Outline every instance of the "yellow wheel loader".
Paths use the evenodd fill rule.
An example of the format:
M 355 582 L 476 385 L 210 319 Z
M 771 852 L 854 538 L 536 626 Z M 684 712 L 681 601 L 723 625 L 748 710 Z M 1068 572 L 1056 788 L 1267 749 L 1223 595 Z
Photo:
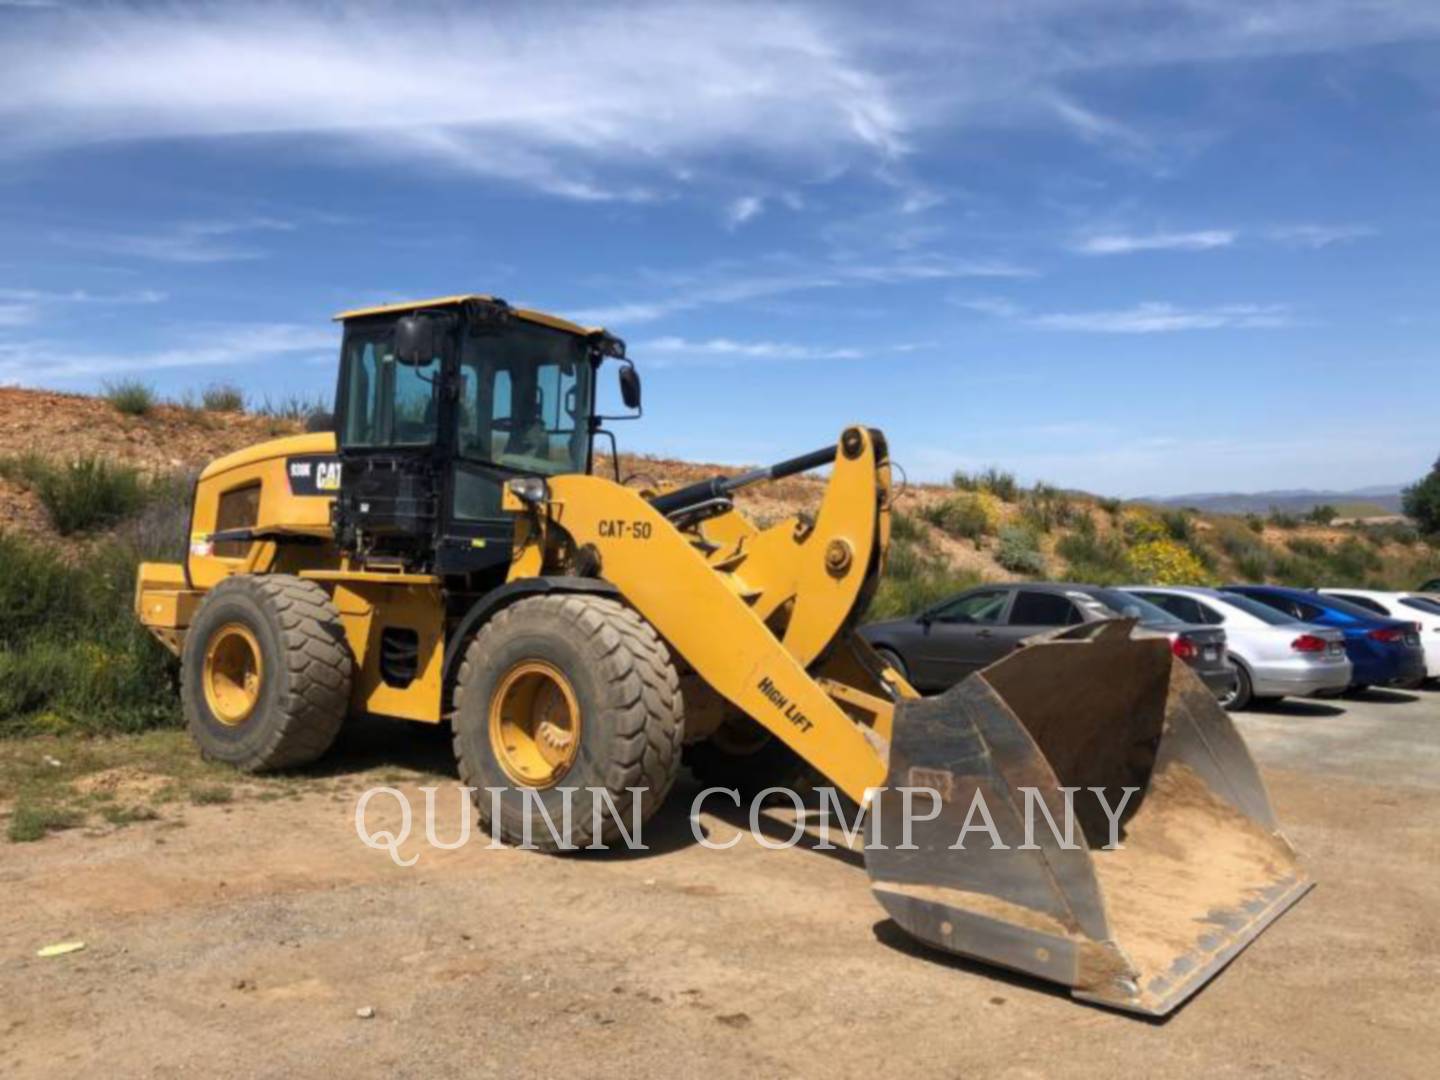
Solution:
M 644 821 L 662 805 L 685 756 L 710 784 L 780 783 L 799 763 L 818 773 L 866 813 L 865 859 L 877 898 L 901 928 L 932 946 L 1064 984 L 1081 998 L 1158 1016 L 1186 998 L 1311 886 L 1273 816 L 1257 770 L 1224 711 L 1161 639 L 1118 619 L 1036 638 L 941 696 L 923 699 L 854 633 L 886 564 L 892 493 L 887 444 L 878 431 L 852 425 L 826 448 L 760 470 L 665 491 L 643 491 L 593 473 L 598 376 L 606 362 L 618 363 L 621 399 L 638 416 L 640 380 L 614 335 L 470 294 L 345 313 L 333 430 L 279 439 L 215 460 L 197 481 L 186 561 L 140 567 L 136 606 L 143 624 L 180 657 L 187 724 L 204 755 L 249 770 L 296 767 L 325 753 L 348 714 L 451 724 L 458 767 L 486 827 L 500 839 L 564 847 L 531 817 L 569 818 L 574 847 L 615 842 L 621 822 Z M 824 466 L 831 470 L 819 510 L 759 529 L 733 506 L 740 488 Z

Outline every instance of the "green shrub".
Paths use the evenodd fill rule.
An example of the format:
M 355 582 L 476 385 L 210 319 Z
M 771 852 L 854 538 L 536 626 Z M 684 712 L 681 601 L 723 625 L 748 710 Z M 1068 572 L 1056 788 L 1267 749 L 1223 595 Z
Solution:
M 1098 507 L 1113 519 L 1118 518 L 1122 511 L 1124 506 L 1123 500 L 1118 498 L 1099 497 L 1095 500 Z
M 144 416 L 152 410 L 156 402 L 156 394 L 151 386 L 138 380 L 126 379 L 117 381 L 104 383 L 103 395 L 116 410 L 125 415 Z
M 1371 582 L 1373 576 L 1383 572 L 1384 560 L 1374 551 L 1354 537 L 1348 537 L 1327 553 L 1333 584 L 1359 587 Z
M 1194 518 L 1189 511 L 1182 509 L 1173 510 L 1159 510 L 1158 515 L 1159 519 L 1170 539 L 1183 544 L 1191 544 L 1195 538 Z
M 981 489 L 990 493 L 1008 503 L 1012 503 L 1017 500 L 1020 489 L 1014 475 L 991 465 L 981 473 L 979 479 Z
M 1317 524 L 1328 526 L 1340 515 L 1337 508 L 1329 504 L 1320 504 L 1313 507 L 1306 515 L 1307 520 Z
M 970 492 L 981 490 L 981 480 L 978 474 L 969 473 L 963 470 L 956 470 L 952 473 L 951 482 L 952 486 L 958 490 Z
M 1088 529 L 1083 527 L 1061 538 L 1055 550 L 1068 566 L 1063 576 L 1066 580 L 1105 585 L 1129 583 L 1132 577 L 1126 551 L 1123 545 L 1113 537 L 1100 538 L 1096 533 L 1093 521 L 1087 513 L 1081 522 L 1089 522 Z
M 0 473 L 32 489 L 45 507 L 57 531 L 64 535 L 106 527 L 135 514 L 147 502 L 149 486 L 136 468 L 95 457 L 86 458 L 66 463 L 58 463 L 34 454 L 0 460 Z
M 289 421 L 302 424 L 318 413 L 328 413 L 331 407 L 329 399 L 322 395 L 313 395 L 309 396 L 294 394 L 272 399 L 268 394 L 257 404 L 251 407 L 251 413 L 283 421 Z
M 1247 513 L 1244 518 L 1247 527 L 1254 533 L 1258 535 L 1263 533 L 1265 526 L 1264 519 L 1253 513 Z
M 979 575 L 972 572 L 956 572 L 940 555 L 929 549 L 923 541 L 901 538 L 892 530 L 892 541 L 885 571 L 867 612 L 867 620 L 877 620 L 915 614 L 979 582 Z
M 88 545 L 80 561 L 71 563 L 49 548 L 25 537 L 0 533 L 0 737 L 42 730 L 127 731 L 180 723 L 176 692 L 177 666 L 173 657 L 139 625 L 132 610 L 136 569 L 140 561 L 177 558 L 185 549 L 188 509 L 179 484 L 155 487 L 156 500 L 114 534 Z
M 1072 501 L 1066 493 L 1045 483 L 1037 483 L 1023 496 L 1021 513 L 1022 521 L 1037 532 L 1049 534 L 1054 528 L 1068 526 L 1074 519 L 1075 511 Z
M 204 410 L 214 412 L 239 412 L 245 409 L 245 397 L 243 391 L 235 384 L 217 383 L 207 387 L 201 394 L 201 402 Z
M 1288 540 L 1287 547 L 1293 553 L 1304 558 L 1324 561 L 1330 556 L 1329 548 L 1322 542 L 1312 538 L 1301 537 Z
M 1268 524 L 1278 529 L 1287 530 L 1292 530 L 1299 527 L 1300 519 L 1294 514 L 1272 507 L 1267 519 Z
M 925 528 L 915 516 L 905 511 L 896 510 L 892 512 L 890 520 L 892 545 L 923 542 L 926 538 Z
M 921 511 L 922 516 L 931 524 L 953 537 L 972 540 L 978 548 L 980 539 L 994 532 L 998 518 L 985 493 L 958 495 L 928 506 Z
M 1231 557 L 1243 582 L 1264 583 L 1271 576 L 1272 558 L 1269 550 L 1264 544 L 1257 544 Z
M 1043 575 L 1046 570 L 1046 564 L 1035 533 L 1025 527 L 1012 525 L 1000 529 L 996 560 L 1001 566 L 1015 573 L 1034 575 Z

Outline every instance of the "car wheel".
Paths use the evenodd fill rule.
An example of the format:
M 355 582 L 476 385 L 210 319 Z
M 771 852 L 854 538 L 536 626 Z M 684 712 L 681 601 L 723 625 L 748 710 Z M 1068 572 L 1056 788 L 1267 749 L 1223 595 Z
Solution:
M 1253 703 L 1253 682 L 1245 666 L 1232 658 L 1236 673 L 1235 680 L 1230 690 L 1219 697 L 1219 704 L 1229 711 L 1238 711 L 1246 709 Z
M 898 672 L 905 680 L 910 681 L 910 675 L 903 659 L 893 650 L 884 646 L 875 648 L 875 650 L 887 664 Z

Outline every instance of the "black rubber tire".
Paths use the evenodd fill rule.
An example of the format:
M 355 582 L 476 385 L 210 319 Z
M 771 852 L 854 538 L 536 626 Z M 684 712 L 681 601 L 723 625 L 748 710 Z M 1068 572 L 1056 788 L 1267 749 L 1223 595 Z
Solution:
M 1372 688 L 1370 684 L 1352 684 L 1345 689 L 1344 696 L 1353 696 L 1365 693 Z
M 1224 708 L 1228 711 L 1243 711 L 1252 705 L 1256 700 L 1253 693 L 1253 682 L 1248 671 L 1242 662 L 1232 657 L 1231 661 L 1236 670 L 1236 686 L 1234 694 L 1229 701 L 1222 702 Z
M 204 756 L 252 772 L 296 768 L 320 758 L 335 741 L 348 711 L 354 664 L 336 608 L 320 584 L 284 574 L 230 576 L 212 589 L 204 599 L 186 635 L 181 665 L 181 694 L 188 730 Z M 217 629 L 236 622 L 249 628 L 259 645 L 263 667 L 259 701 L 245 722 L 230 727 L 220 722 L 207 706 L 201 680 L 207 643 Z
M 537 791 L 538 799 L 560 829 L 566 789 L 573 789 L 571 847 L 580 849 L 596 843 L 591 808 L 603 798 L 590 789 L 605 789 L 618 813 L 603 809 L 599 843 L 608 846 L 620 838 L 620 821 L 629 830 L 638 797 L 640 822 L 648 821 L 662 804 L 679 772 L 684 716 L 679 680 L 668 646 L 638 613 L 609 597 L 569 594 L 525 598 L 501 610 L 477 633 L 466 649 L 454 690 L 453 746 L 463 784 L 478 789 L 471 794 L 484 827 L 504 842 L 519 845 L 525 839 L 526 799 L 494 754 L 488 731 L 489 705 L 500 678 L 514 665 L 530 658 L 548 661 L 570 681 L 582 719 L 576 761 L 556 785 Z M 537 814 L 531 824 L 530 846 L 549 851 L 564 849 Z M 492 820 L 489 788 L 502 788 L 499 819 Z M 629 788 L 643 789 L 637 797 Z
M 721 787 L 738 791 L 742 804 L 746 804 L 767 787 L 785 787 L 805 795 L 814 785 L 819 776 L 793 750 L 751 718 L 739 712 L 728 713 L 723 725 L 735 728 L 734 736 L 747 745 L 753 743 L 753 748 L 738 752 L 727 745 L 724 738 L 707 738 L 685 746 L 682 760 L 703 787 Z M 774 798 L 777 802 L 784 797 L 777 794 Z
M 908 668 L 900 655 L 890 648 L 883 646 L 876 646 L 875 651 L 908 682 L 910 678 Z

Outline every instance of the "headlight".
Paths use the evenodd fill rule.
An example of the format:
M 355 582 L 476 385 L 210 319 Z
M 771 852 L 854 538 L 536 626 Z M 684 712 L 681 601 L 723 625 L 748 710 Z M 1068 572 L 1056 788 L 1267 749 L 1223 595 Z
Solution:
M 539 477 L 515 477 L 507 481 L 507 487 L 511 493 L 523 501 L 533 504 L 541 504 L 548 500 L 548 488 L 544 479 Z

